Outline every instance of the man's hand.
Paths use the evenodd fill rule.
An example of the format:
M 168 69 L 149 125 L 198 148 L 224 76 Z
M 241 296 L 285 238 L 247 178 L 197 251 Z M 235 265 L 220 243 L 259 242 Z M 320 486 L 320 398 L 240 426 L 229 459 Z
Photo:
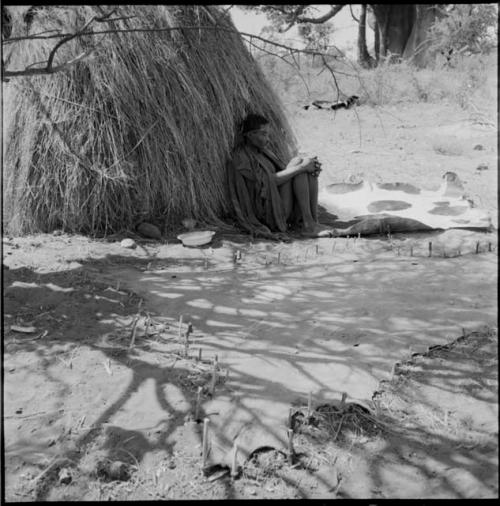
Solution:
M 280 171 L 275 174 L 277 183 L 279 186 L 297 175 L 304 173 L 309 174 L 317 178 L 321 170 L 321 166 L 316 157 L 305 155 L 301 155 L 291 159 L 284 170 Z
M 310 165 L 313 166 L 309 168 L 308 172 L 315 177 L 318 177 L 322 169 L 321 168 L 321 163 L 318 161 L 317 156 L 313 156 L 315 157 L 311 157 L 311 160 Z
M 295 157 L 289 162 L 288 167 L 301 168 L 302 172 L 313 173 L 320 169 L 320 165 L 318 161 L 317 162 L 317 157 L 307 156 L 303 156 L 301 157 Z

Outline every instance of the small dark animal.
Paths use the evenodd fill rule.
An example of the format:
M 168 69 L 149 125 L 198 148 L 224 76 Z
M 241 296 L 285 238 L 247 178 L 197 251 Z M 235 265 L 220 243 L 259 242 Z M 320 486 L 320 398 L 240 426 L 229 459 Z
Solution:
M 328 109 L 335 110 L 343 108 L 348 109 L 353 105 L 357 105 L 359 97 L 355 95 L 353 95 L 346 99 L 346 100 L 334 102 L 323 100 L 316 100 L 311 103 L 302 107 L 307 111 L 312 105 L 317 109 Z

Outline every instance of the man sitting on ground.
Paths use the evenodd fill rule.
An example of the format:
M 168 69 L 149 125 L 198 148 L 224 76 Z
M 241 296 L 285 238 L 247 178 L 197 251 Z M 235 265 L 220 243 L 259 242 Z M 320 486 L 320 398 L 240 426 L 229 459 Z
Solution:
M 228 170 L 230 195 L 236 216 L 241 226 L 255 235 L 265 237 L 283 238 L 283 233 L 287 232 L 293 220 L 300 223 L 301 236 L 309 237 L 319 237 L 330 236 L 331 232 L 318 224 L 317 217 L 318 185 L 318 177 L 322 167 L 316 157 L 295 157 L 285 166 L 271 150 L 269 146 L 269 120 L 259 115 L 252 114 L 247 116 L 240 126 L 240 138 L 236 145 Z

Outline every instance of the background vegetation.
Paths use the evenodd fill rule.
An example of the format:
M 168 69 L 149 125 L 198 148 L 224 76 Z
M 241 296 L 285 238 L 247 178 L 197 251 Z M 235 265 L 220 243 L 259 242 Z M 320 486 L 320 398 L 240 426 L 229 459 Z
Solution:
M 420 102 L 457 104 L 460 108 L 473 113 L 479 111 L 489 114 L 491 121 L 496 117 L 498 4 L 435 4 L 433 20 L 426 29 L 422 45 L 425 49 L 425 64 L 412 57 L 395 58 L 390 53 L 383 58 L 377 45 L 381 43 L 377 19 L 378 5 L 364 6 L 359 17 L 354 14 L 353 6 L 349 6 L 353 17 L 359 24 L 357 61 L 348 60 L 336 46 L 336 32 L 331 22 L 342 6 L 333 6 L 322 16 L 311 6 L 260 6 L 250 8 L 268 14 L 270 25 L 262 31 L 275 41 L 295 24 L 306 48 L 328 53 L 326 58 L 282 51 L 277 58 L 267 52 L 254 51 L 254 57 L 258 60 L 270 82 L 286 103 L 302 104 L 315 99 L 336 100 L 352 95 L 360 96 L 360 103 L 372 106 Z M 418 24 L 418 17 L 408 8 L 405 15 L 415 19 L 408 21 L 409 26 Z M 366 25 L 375 31 L 375 39 L 367 44 Z M 264 50 L 271 51 L 269 44 Z
M 375 106 L 406 103 L 425 102 L 435 103 L 440 102 L 455 103 L 465 110 L 473 110 L 477 107 L 491 109 L 491 115 L 495 115 L 496 96 L 493 92 L 497 74 L 497 58 L 496 51 L 488 54 L 458 57 L 453 66 L 443 64 L 439 57 L 434 65 L 420 69 L 405 61 L 394 64 L 382 64 L 373 69 L 364 69 L 354 62 L 338 61 L 334 64 L 338 91 L 330 76 L 322 67 L 320 62 L 304 55 L 301 59 L 300 71 L 281 60 L 269 55 L 262 55 L 257 58 L 266 76 L 286 104 L 302 104 L 314 99 L 334 100 L 355 94 L 360 97 L 360 103 Z

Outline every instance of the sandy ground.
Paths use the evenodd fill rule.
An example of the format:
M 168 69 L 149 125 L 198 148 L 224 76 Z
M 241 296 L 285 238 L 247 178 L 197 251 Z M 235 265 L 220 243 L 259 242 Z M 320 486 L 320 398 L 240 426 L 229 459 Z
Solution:
M 322 184 L 356 181 L 367 179 L 377 182 L 407 182 L 428 190 L 436 190 L 441 183 L 441 176 L 448 171 L 453 171 L 461 178 L 467 193 L 477 204 L 486 209 L 491 210 L 498 226 L 497 195 L 497 151 L 496 128 L 469 120 L 470 115 L 454 107 L 423 103 L 417 106 L 408 104 L 368 109 L 363 107 L 334 114 L 321 110 L 313 112 L 301 110 L 298 106 L 288 105 L 301 150 L 317 154 L 323 165 Z M 482 165 L 486 165 L 488 170 L 476 170 Z
M 210 249 L 186 249 L 171 239 L 166 243 L 143 241 L 135 251 L 122 248 L 118 240 L 91 240 L 82 236 L 46 235 L 3 239 L 4 270 L 5 480 L 7 501 L 48 500 L 271 498 L 313 497 L 426 498 L 498 497 L 498 443 L 496 296 L 497 235 L 453 232 L 394 237 L 392 245 L 386 238 L 353 240 L 338 239 L 334 257 L 331 242 L 310 240 L 278 245 L 263 242 L 252 244 L 243 236 L 217 237 Z M 241 467 L 235 480 L 225 471 L 205 476 L 201 469 L 201 424 L 192 419 L 200 386 L 204 414 L 210 416 L 210 405 L 234 391 L 236 365 L 221 353 L 215 394 L 211 393 L 214 335 L 229 336 L 233 325 L 244 325 L 228 312 L 236 287 L 220 285 L 234 269 L 247 270 L 244 286 L 257 279 L 250 269 L 266 277 L 267 295 L 283 314 L 287 297 L 293 298 L 298 290 L 278 294 L 279 276 L 294 271 L 297 278 L 324 266 L 346 280 L 341 303 L 332 302 L 332 314 L 337 314 L 339 328 L 349 320 L 349 356 L 355 360 L 366 354 L 359 374 L 370 373 L 371 412 L 362 414 L 336 408 L 335 416 L 316 416 L 295 429 L 295 456 L 291 466 L 281 453 L 261 452 Z M 460 176 L 469 195 L 497 217 L 496 130 L 469 122 L 465 113 L 450 107 L 426 104 L 374 110 L 366 107 L 334 114 L 289 110 L 303 150 L 317 153 L 323 163 L 322 184 L 370 178 L 375 181 L 408 182 L 430 190 L 439 187 L 443 173 L 451 169 Z M 370 317 L 373 305 L 408 298 L 405 281 L 412 268 L 422 280 L 438 269 L 442 272 L 430 306 L 429 299 L 412 300 L 412 310 L 424 321 L 456 312 L 456 328 L 434 342 L 429 325 L 421 325 L 422 349 L 405 347 L 386 354 L 377 370 L 355 332 L 357 322 Z M 194 319 L 190 359 L 182 356 L 182 343 L 178 343 L 178 319 L 181 312 Z M 394 294 L 380 292 L 376 277 L 350 275 L 355 267 L 387 278 Z M 202 301 L 209 300 L 218 306 L 216 330 L 209 328 Z M 293 330 L 293 326 L 275 334 L 311 337 L 306 327 Z M 326 275 L 314 288 L 331 296 L 331 282 Z M 315 352 L 315 340 L 304 341 L 298 356 Z M 326 296 L 309 289 L 308 300 L 325 299 L 323 313 L 328 313 Z M 244 265 L 235 266 L 231 259 L 235 249 L 243 252 Z M 295 406 L 302 411 L 309 385 L 304 385 Z M 198 286 L 185 280 L 190 276 L 206 281 L 207 271 L 214 279 Z M 427 259 L 426 245 L 432 236 L 436 258 Z M 111 473 L 110 462 L 124 462 L 121 474 Z M 366 288 L 372 307 L 355 299 Z M 248 380 L 246 398 L 259 397 Z M 11 325 L 35 328 L 26 333 L 15 331 Z M 467 310 L 474 325 L 461 324 Z M 189 300 L 198 302 L 187 311 L 182 305 Z M 337 400 L 344 387 L 340 386 L 332 394 Z M 461 257 L 448 254 L 461 246 Z M 407 256 L 410 241 L 416 258 Z M 255 301 L 245 309 L 259 311 Z M 317 396 L 313 409 L 326 399 Z M 203 348 L 204 356 L 198 361 L 198 348 Z

